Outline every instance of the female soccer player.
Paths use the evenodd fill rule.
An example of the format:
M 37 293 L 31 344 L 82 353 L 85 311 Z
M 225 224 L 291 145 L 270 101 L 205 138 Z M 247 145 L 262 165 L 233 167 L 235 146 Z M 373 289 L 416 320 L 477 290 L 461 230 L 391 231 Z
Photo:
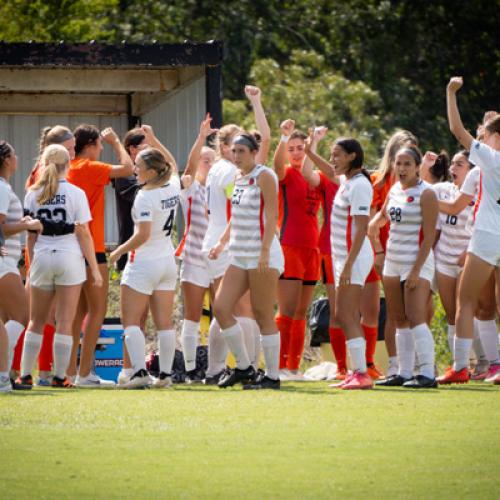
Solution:
M 500 115 L 496 115 L 489 119 L 484 126 L 484 143 L 477 142 L 464 127 L 457 106 L 456 93 L 463 85 L 462 77 L 452 77 L 447 87 L 447 107 L 450 130 L 465 148 L 470 151 L 469 160 L 481 168 L 481 201 L 476 215 L 473 234 L 469 245 L 459 291 L 454 349 L 454 366 L 438 379 L 439 384 L 464 383 L 469 381 L 468 362 L 472 343 L 473 319 L 479 296 L 494 270 L 497 281 L 500 277 L 500 238 L 498 231 L 500 220 Z M 500 364 L 493 367 L 493 371 L 500 372 Z
M 110 254 L 110 262 L 114 264 L 124 253 L 130 253 L 121 281 L 121 313 L 127 350 L 133 367 L 134 373 L 128 382 L 120 386 L 128 389 L 144 387 L 151 383 L 145 364 L 145 337 L 139 326 L 144 310 L 149 302 L 157 332 L 159 349 L 160 375 L 153 382 L 154 387 L 169 387 L 171 383 L 171 371 L 175 353 L 176 337 L 171 318 L 177 278 L 177 270 L 171 236 L 180 193 L 180 182 L 177 172 L 176 164 L 168 162 L 160 150 L 152 148 L 147 148 L 138 154 L 134 168 L 138 181 L 142 186 L 134 201 L 132 214 L 135 225 L 134 235 Z
M 133 172 L 133 165 L 131 160 L 114 131 L 110 128 L 104 129 L 101 134 L 98 129 L 91 125 L 79 125 L 74 132 L 76 143 L 75 149 L 76 155 L 70 166 L 67 177 L 68 181 L 84 190 L 89 202 L 92 218 L 89 227 L 93 238 L 97 261 L 100 269 L 103 281 L 103 287 L 93 287 L 93 281 L 90 277 L 83 286 L 83 291 L 75 321 L 73 333 L 75 343 L 79 341 L 82 323 L 86 313 L 88 313 L 84 324 L 81 351 L 79 372 L 74 384 L 81 386 L 99 386 L 105 384 L 98 376 L 91 372 L 93 363 L 96 344 L 106 312 L 108 289 L 108 269 L 106 260 L 104 234 L 105 188 L 112 178 L 130 176 Z M 119 160 L 120 164 L 114 166 L 98 161 L 103 148 L 102 141 L 108 143 L 113 149 Z
M 313 295 L 315 285 L 320 276 L 320 255 L 318 247 L 319 234 L 317 216 L 320 204 L 320 192 L 310 187 L 301 173 L 305 155 L 305 142 L 307 135 L 295 129 L 295 122 L 289 118 L 281 124 L 281 139 L 274 156 L 274 169 L 278 177 L 280 189 L 279 204 L 280 211 L 279 216 L 280 239 L 285 259 L 285 270 L 279 281 L 278 288 L 278 313 L 276 320 L 281 336 L 280 371 L 282 380 L 304 380 L 299 370 L 304 344 L 307 311 Z
M 98 268 L 91 236 L 87 225 L 91 218 L 88 204 L 84 191 L 65 181 L 70 162 L 69 152 L 61 145 L 49 145 L 42 154 L 40 172 L 37 179 L 26 195 L 24 206 L 32 217 L 75 224 L 75 232 L 59 236 L 49 236 L 30 233 L 28 237 L 28 250 L 32 264 L 30 270 L 30 320 L 25 337 L 21 365 L 21 380 L 30 378 L 42 343 L 42 334 L 53 300 L 55 300 L 55 316 L 56 332 L 54 338 L 53 365 L 54 375 L 51 385 L 55 387 L 69 387 L 73 386 L 66 376 L 73 341 L 72 334 L 72 326 L 78 303 L 82 284 L 86 278 L 84 256 L 87 261 L 95 286 L 102 286 L 102 278 Z
M 383 278 L 388 314 L 395 323 L 400 335 L 410 335 L 414 338 L 415 348 L 420 364 L 420 374 L 413 378 L 413 356 L 409 356 L 407 351 L 399 352 L 399 374 L 383 380 L 383 385 L 400 385 L 411 388 L 437 387 L 434 375 L 434 341 L 426 321 L 427 303 L 434 274 L 434 260 L 432 249 L 435 238 L 435 230 L 438 213 L 437 199 L 432 187 L 419 178 L 419 168 L 422 158 L 417 148 L 405 147 L 396 154 L 395 170 L 399 180 L 390 190 L 383 208 L 369 225 L 376 230 L 390 221 L 390 231 L 383 272 Z M 410 329 L 406 328 L 409 321 Z
M 17 169 L 17 156 L 12 146 L 2 139 L 0 143 L 0 226 L 5 239 L 5 250 L 7 254 L 0 259 L 0 311 L 5 322 L 5 326 L 8 338 L 8 356 L 7 363 L 10 370 L 15 346 L 28 321 L 29 307 L 24 287 L 18 269 L 18 262 L 21 256 L 21 233 L 26 230 L 39 231 L 43 229 L 41 222 L 28 216 L 23 217 L 23 208 L 21 202 L 14 192 L 9 182 Z M 18 388 L 30 389 L 31 385 L 23 384 Z
M 218 258 L 229 238 L 229 251 L 231 263 L 223 278 L 215 300 L 214 309 L 215 315 L 222 329 L 222 334 L 237 361 L 237 367 L 225 373 L 217 385 L 222 388 L 231 386 L 238 382 L 250 382 L 245 389 L 280 389 L 279 368 L 280 337 L 274 321 L 274 307 L 276 300 L 278 278 L 283 270 L 284 262 L 282 251 L 275 230 L 278 217 L 278 184 L 276 176 L 272 170 L 256 162 L 259 146 L 254 137 L 248 134 L 240 134 L 233 140 L 232 147 L 234 161 L 239 170 L 235 183 L 231 201 L 232 208 L 230 224 L 211 253 L 212 258 Z M 249 290 L 253 310 L 260 329 L 262 347 L 266 364 L 266 371 L 264 376 L 253 382 L 255 371 L 250 362 L 243 338 L 242 330 L 233 314 L 235 304 Z

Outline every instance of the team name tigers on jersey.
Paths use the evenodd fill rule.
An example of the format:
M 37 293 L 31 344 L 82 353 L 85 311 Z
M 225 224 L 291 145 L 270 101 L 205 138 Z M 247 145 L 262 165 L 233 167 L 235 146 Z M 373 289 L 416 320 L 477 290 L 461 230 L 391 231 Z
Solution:
M 179 195 L 166 199 L 160 201 L 162 210 L 163 209 L 166 209 L 174 207 L 176 207 L 179 201 Z
M 423 238 L 422 227 L 422 212 L 420 204 L 421 194 L 427 189 L 433 189 L 430 185 L 420 179 L 416 185 L 407 189 L 403 189 L 400 182 L 396 182 L 389 191 L 386 209 L 388 215 L 390 219 L 390 228 L 389 239 L 387 244 L 386 259 L 397 264 L 412 264 L 416 260 L 421 242 Z
M 66 195 L 64 194 L 56 194 L 53 198 L 46 202 L 45 201 L 45 205 L 57 205 L 66 204 Z

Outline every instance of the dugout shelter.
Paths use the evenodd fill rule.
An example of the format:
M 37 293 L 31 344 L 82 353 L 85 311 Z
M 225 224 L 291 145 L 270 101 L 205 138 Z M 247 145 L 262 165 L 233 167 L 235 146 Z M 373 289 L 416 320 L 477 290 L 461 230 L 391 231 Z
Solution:
M 60 124 L 72 129 L 80 123 L 90 123 L 101 129 L 111 126 L 121 138 L 128 129 L 143 123 L 152 126 L 157 136 L 173 153 L 181 169 L 184 168 L 191 146 L 197 136 L 201 119 L 210 111 L 214 126 L 222 125 L 221 84 L 221 66 L 223 58 L 223 44 L 219 41 L 210 41 L 205 43 L 153 44 L 123 44 L 113 45 L 94 42 L 86 43 L 0 43 L 0 137 L 13 145 L 19 158 L 18 171 L 13 179 L 13 187 L 20 199 L 24 200 L 24 183 L 38 155 L 38 145 L 41 129 L 46 126 Z M 108 186 L 106 194 L 106 244 L 114 244 L 119 240 L 113 189 Z M 117 160 L 106 144 L 101 161 L 115 164 Z

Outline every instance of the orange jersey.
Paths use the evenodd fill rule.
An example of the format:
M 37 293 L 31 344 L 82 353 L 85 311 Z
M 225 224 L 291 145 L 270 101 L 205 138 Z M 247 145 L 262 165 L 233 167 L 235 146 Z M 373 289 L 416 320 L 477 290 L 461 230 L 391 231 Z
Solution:
M 105 187 L 110 181 L 110 173 L 112 166 L 108 164 L 81 158 L 75 158 L 71 163 L 67 175 L 67 180 L 85 191 L 91 211 L 92 219 L 89 224 L 89 228 L 93 239 L 96 253 L 100 253 L 105 252 L 104 227 L 105 203 Z
M 320 191 L 317 189 L 311 189 L 299 169 L 287 166 L 285 172 L 285 176 L 279 183 L 279 217 L 280 241 L 282 245 L 296 247 L 317 248 L 319 235 L 317 216 L 320 204 Z
M 381 174 L 378 172 L 373 172 L 370 177 L 373 188 L 373 196 L 371 208 L 377 211 L 377 212 L 381 210 L 384 204 L 388 194 L 395 181 L 395 176 L 387 175 L 381 187 L 378 183 Z M 387 242 L 389 235 L 389 223 L 388 223 L 380 229 L 380 241 L 385 252 Z

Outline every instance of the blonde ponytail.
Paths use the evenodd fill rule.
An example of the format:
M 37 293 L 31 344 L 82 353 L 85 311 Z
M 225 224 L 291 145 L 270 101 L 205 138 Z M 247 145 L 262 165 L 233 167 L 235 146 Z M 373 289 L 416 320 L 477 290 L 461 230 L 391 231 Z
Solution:
M 70 159 L 67 149 L 60 145 L 51 145 L 46 147 L 42 154 L 41 161 L 41 173 L 39 178 L 30 189 L 33 190 L 42 189 L 37 201 L 40 205 L 44 205 L 56 195 L 58 189 L 59 177 L 61 173 L 65 171 L 69 164 Z

